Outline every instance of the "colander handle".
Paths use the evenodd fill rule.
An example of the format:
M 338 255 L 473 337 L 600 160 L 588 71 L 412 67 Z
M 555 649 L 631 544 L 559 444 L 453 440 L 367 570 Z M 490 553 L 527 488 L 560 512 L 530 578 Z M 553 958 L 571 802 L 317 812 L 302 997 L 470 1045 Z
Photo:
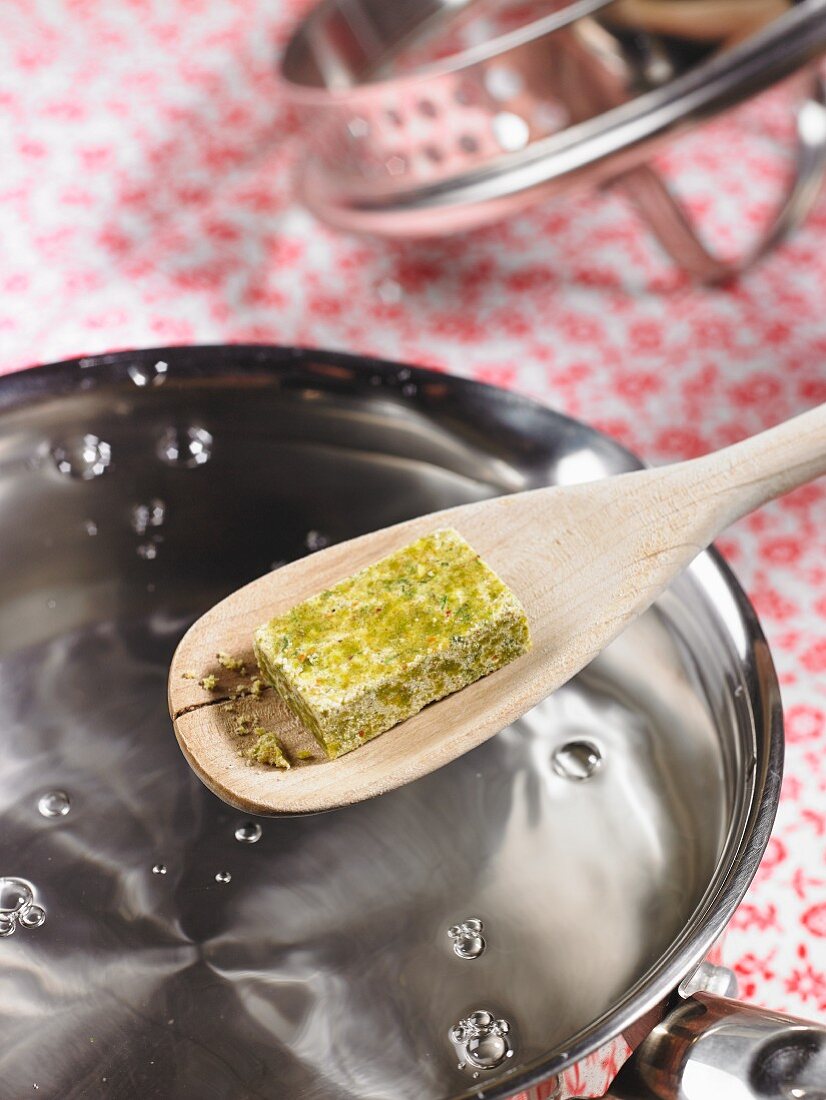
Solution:
M 631 169 L 612 179 L 611 184 L 618 185 L 639 211 L 662 246 L 678 265 L 698 280 L 711 284 L 723 282 L 746 270 L 770 252 L 804 221 L 818 197 L 826 171 L 826 85 L 821 77 L 812 71 L 810 92 L 797 112 L 797 149 L 794 175 L 789 189 L 774 218 L 755 245 L 737 259 L 725 260 L 714 255 L 703 242 L 693 219 L 656 171 L 645 165 Z
M 648 1035 L 622 1069 L 603 1100 L 788 1100 L 826 1100 L 826 1027 L 781 1014 L 766 1011 L 723 997 L 700 991 L 681 1003 Z

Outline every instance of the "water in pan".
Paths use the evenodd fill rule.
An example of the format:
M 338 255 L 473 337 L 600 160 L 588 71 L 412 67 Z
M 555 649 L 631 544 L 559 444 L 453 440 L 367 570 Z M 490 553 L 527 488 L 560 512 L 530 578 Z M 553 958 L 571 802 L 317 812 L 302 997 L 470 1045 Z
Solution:
M 624 698 L 624 687 L 595 671 L 463 761 L 390 797 L 331 817 L 271 822 L 254 847 L 236 843 L 236 814 L 203 789 L 180 757 L 165 714 L 165 662 L 184 623 L 148 620 L 102 621 L 5 662 L 0 687 L 8 745 L 4 773 L 18 778 L 3 790 L 5 866 L 38 882 L 51 917 L 40 938 L 4 949 L 6 979 L 16 991 L 14 1011 L 4 1015 L 0 1078 L 16 1096 L 33 1073 L 49 1095 L 88 1097 L 103 1074 L 117 1096 L 229 1097 L 241 1081 L 254 1097 L 440 1097 L 457 1088 L 456 1060 L 445 1038 L 450 1025 L 479 1002 L 511 1020 L 516 1061 L 565 1040 L 610 1004 L 669 945 L 706 880 L 714 853 L 691 805 L 691 783 L 670 786 L 670 768 L 687 767 L 697 744 L 681 754 L 677 726 L 666 744 L 656 723 Z M 605 762 L 589 782 L 570 784 L 554 772 L 553 749 L 584 730 L 601 740 Z M 55 773 L 72 792 L 78 811 L 58 827 L 44 825 L 26 792 L 39 784 L 41 768 Z M 483 915 L 489 948 L 470 968 L 457 960 L 444 928 L 469 909 Z M 714 782 L 712 753 L 693 774 L 697 786 Z M 676 868 L 668 866 L 680 846 L 693 839 Z
M 248 432 L 227 442 L 211 423 L 216 446 L 206 468 L 150 461 L 164 424 L 128 417 L 119 431 L 105 426 L 121 457 L 117 468 L 67 498 L 60 491 L 72 481 L 33 469 L 29 486 L 10 490 L 18 508 L 31 506 L 31 524 L 0 529 L 18 568 L 0 603 L 0 721 L 4 742 L 0 789 L 0 873 L 35 882 L 49 920 L 35 933 L 1 940 L 7 995 L 1 1005 L 0 1095 L 56 1095 L 65 1100 L 102 1096 L 149 1099 L 434 1100 L 461 1093 L 561 1045 L 618 999 L 672 942 L 705 889 L 720 851 L 726 816 L 719 741 L 685 674 L 664 620 L 652 613 L 578 680 L 482 748 L 431 777 L 378 800 L 330 816 L 268 822 L 258 843 L 237 843 L 238 815 L 206 791 L 183 763 L 164 706 L 166 663 L 187 622 L 227 590 L 279 558 L 307 552 L 306 532 L 322 530 L 334 539 L 435 506 L 491 491 L 471 478 L 418 461 L 250 442 Z M 510 1058 L 502 1070 L 459 1069 L 450 1028 L 480 1007 L 509 1023 Z M 130 503 L 158 496 L 169 503 L 165 553 L 150 563 L 134 555 Z M 597 745 L 602 765 L 583 781 L 572 782 L 553 767 L 556 753 L 573 741 Z M 470 963 L 457 957 L 447 930 L 471 917 L 483 922 L 486 950 Z M 46 821 L 36 807 L 44 790 L 66 791 L 73 812 Z M 242 473 L 263 466 L 275 473 L 275 488 Z M 98 515 L 99 536 L 89 541 L 82 520 Z M 56 608 L 45 612 L 45 598 L 57 592 Z

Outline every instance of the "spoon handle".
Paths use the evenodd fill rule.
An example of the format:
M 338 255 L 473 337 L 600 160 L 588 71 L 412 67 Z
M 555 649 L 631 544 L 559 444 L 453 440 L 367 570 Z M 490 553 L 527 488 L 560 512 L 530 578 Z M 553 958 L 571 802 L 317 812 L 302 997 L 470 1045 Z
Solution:
M 687 480 L 682 487 L 690 492 L 690 482 L 694 479 L 698 493 L 698 504 L 701 500 L 709 506 L 708 518 L 714 528 L 715 535 L 731 523 L 768 502 L 826 473 L 826 403 L 748 439 L 683 465 Z

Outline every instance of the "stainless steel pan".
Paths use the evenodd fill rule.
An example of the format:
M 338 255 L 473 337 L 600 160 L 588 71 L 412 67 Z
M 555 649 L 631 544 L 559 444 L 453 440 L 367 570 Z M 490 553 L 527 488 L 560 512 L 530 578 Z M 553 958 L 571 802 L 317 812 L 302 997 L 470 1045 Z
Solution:
M 783 754 L 779 694 L 770 656 L 751 606 L 716 553 L 705 553 L 645 617 L 574 681 L 518 723 L 448 768 L 381 799 L 324 817 L 260 821 L 261 833 L 200 786 L 179 754 L 165 711 L 166 664 L 183 629 L 219 597 L 277 563 L 362 531 L 447 505 L 548 483 L 585 480 L 632 468 L 637 460 L 596 431 L 513 394 L 435 373 L 334 354 L 241 346 L 128 353 L 46 367 L 0 379 L 0 874 L 0 976 L 0 1097 L 279 1100 L 494 1100 L 553 1077 L 535 1096 L 601 1095 L 631 1045 L 643 1044 L 610 1093 L 624 1100 L 823 1097 L 825 1033 L 708 998 L 728 977 L 704 962 L 757 869 L 775 815 Z

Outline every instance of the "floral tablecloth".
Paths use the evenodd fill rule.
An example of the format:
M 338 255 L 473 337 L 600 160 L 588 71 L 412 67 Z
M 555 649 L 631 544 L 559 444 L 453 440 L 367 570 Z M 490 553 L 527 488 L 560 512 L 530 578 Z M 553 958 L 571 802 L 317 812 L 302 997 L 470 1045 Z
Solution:
M 593 193 L 554 201 L 502 225 L 442 242 L 405 245 L 347 237 L 322 227 L 295 203 L 291 189 L 296 123 L 275 85 L 273 59 L 304 3 L 285 0 L 5 0 L 0 53 L 0 370 L 124 347 L 218 341 L 294 343 L 366 352 L 431 365 L 520 390 L 601 427 L 654 463 L 694 456 L 826 400 L 826 203 L 821 203 L 806 227 L 764 265 L 726 290 L 697 289 L 670 267 L 619 194 Z M 743 996 L 755 1002 L 826 1021 L 826 483 L 798 491 L 738 524 L 719 543 L 761 614 L 782 681 L 787 727 L 787 770 L 778 822 L 760 872 L 732 925 L 722 953 L 739 974 Z M 672 149 L 666 157 L 690 189 L 692 206 L 731 247 L 762 217 L 783 168 L 781 147 L 788 130 L 780 102 L 771 97 Z

